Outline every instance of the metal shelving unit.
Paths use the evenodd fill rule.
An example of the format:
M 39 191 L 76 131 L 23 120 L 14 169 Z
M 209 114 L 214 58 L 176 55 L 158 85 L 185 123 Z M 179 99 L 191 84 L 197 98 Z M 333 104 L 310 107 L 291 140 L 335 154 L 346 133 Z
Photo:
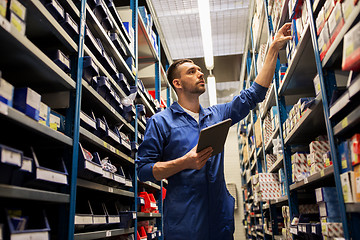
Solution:
M 355 238 L 359 237 L 359 233 L 354 230 L 359 223 L 358 216 L 360 209 L 358 203 L 344 203 L 340 178 L 341 160 L 337 151 L 338 143 L 354 134 L 355 127 L 359 126 L 360 120 L 360 109 L 358 105 L 359 79 L 354 80 L 343 95 L 329 109 L 329 104 L 332 93 L 336 86 L 333 71 L 341 68 L 340 64 L 343 48 L 343 38 L 347 31 L 358 22 L 360 14 L 360 4 L 358 3 L 352 10 L 344 25 L 331 45 L 321 63 L 320 59 L 314 16 L 318 14 L 325 1 L 321 0 L 315 1 L 314 7 L 311 0 L 304 0 L 309 17 L 281 84 L 278 78 L 279 63 L 276 69 L 273 83 L 265 100 L 256 114 L 263 120 L 266 114 L 272 106 L 276 106 L 280 122 L 267 143 L 262 146 L 264 155 L 270 152 L 273 145 L 271 140 L 279 135 L 284 156 L 273 164 L 270 169 L 264 169 L 270 173 L 277 173 L 280 168 L 285 168 L 285 191 L 288 197 L 284 197 L 270 201 L 270 207 L 263 207 L 260 200 L 260 207 L 261 211 L 288 205 L 291 217 L 299 215 L 299 203 L 307 202 L 314 197 L 310 193 L 316 188 L 324 186 L 336 186 L 345 239 Z M 331 159 L 334 164 L 298 182 L 292 182 L 291 175 L 291 154 L 297 151 L 305 151 L 310 142 L 320 135 L 327 135 L 331 148 Z M 316 98 L 313 104 L 306 110 L 290 132 L 284 137 L 283 124 L 287 118 L 286 105 L 293 105 L 302 97 L 315 97 L 313 78 L 319 74 L 321 92 Z M 256 66 L 257 55 L 253 45 L 253 35 L 258 33 L 249 26 L 244 57 L 242 65 L 247 67 L 240 79 L 245 82 L 242 86 L 249 87 L 257 75 Z M 266 159 L 261 161 L 260 149 L 253 155 L 252 149 L 248 149 L 249 159 L 244 159 L 242 155 L 243 143 L 239 142 L 240 163 L 242 170 L 243 194 L 244 198 L 251 199 L 253 195 L 250 182 L 246 170 L 253 169 L 255 160 L 261 165 L 266 163 Z M 289 18 L 288 0 L 283 5 L 279 22 L 275 27 L 276 31 L 286 22 L 292 21 Z M 248 142 L 253 133 L 253 112 L 243 120 L 242 124 L 250 123 L 250 128 L 245 135 Z M 246 228 L 253 229 L 256 225 L 255 219 L 245 212 Z M 266 10 L 268 1 L 264 0 L 265 16 L 268 20 L 269 35 L 274 36 L 272 20 L 267 14 Z M 271 239 L 281 239 L 276 230 L 275 234 L 264 232 L 264 238 Z M 246 234 L 246 238 L 259 237 L 250 231 Z M 277 211 L 270 210 L 271 219 L 276 219 Z M 251 162 L 243 163 L 243 160 L 255 159 Z M 252 11 L 250 11 L 250 24 L 252 21 Z M 245 201 L 246 205 L 254 201 Z M 300 0 L 294 4 L 302 4 Z M 253 170 L 249 176 L 255 175 Z M 266 49 L 271 43 L 270 39 Z M 273 225 L 273 230 L 278 227 Z M 262 26 L 256 30 L 265 28 Z
M 99 52 L 93 52 L 85 44 L 85 23 L 94 36 L 100 40 L 104 49 L 113 60 L 117 71 L 124 73 L 130 85 L 137 85 L 138 62 L 152 62 L 155 70 L 145 86 L 148 90 L 150 85 L 154 85 L 156 93 L 156 98 L 160 103 L 160 90 L 166 88 L 170 91 L 164 68 L 160 62 L 161 56 L 162 40 L 156 30 L 157 26 L 153 27 L 157 35 L 159 51 L 155 51 L 143 21 L 139 16 L 138 1 L 131 0 L 130 4 L 133 11 L 133 22 L 137 23 L 134 29 L 134 36 L 129 35 L 126 31 L 114 5 L 103 5 L 115 27 L 111 32 L 117 32 L 120 39 L 124 45 L 127 55 L 135 60 L 136 70 L 129 68 L 125 60 L 110 38 L 108 34 L 85 0 L 77 3 L 71 0 L 59 0 L 58 2 L 78 25 L 79 35 L 75 36 L 70 36 L 63 27 L 53 16 L 41 1 L 33 0 L 25 4 L 27 9 L 26 24 L 26 36 L 19 33 L 7 20 L 0 16 L 0 49 L 4 56 L 0 60 L 0 69 L 10 83 L 16 86 L 29 86 L 42 95 L 44 93 L 68 92 L 67 104 L 59 110 L 65 117 L 65 132 L 61 133 L 41 124 L 15 109 L 4 104 L 0 104 L 0 123 L 11 123 L 10 127 L 24 132 L 24 137 L 35 136 L 45 143 L 46 147 L 63 149 L 69 153 L 65 161 L 69 174 L 68 179 L 69 187 L 50 186 L 42 185 L 33 188 L 4 184 L 0 184 L 0 198 L 10 202 L 12 199 L 38 201 L 42 204 L 56 204 L 64 209 L 58 216 L 47 216 L 59 220 L 64 223 L 57 226 L 51 226 L 52 231 L 60 231 L 58 237 L 62 239 L 97 239 L 132 234 L 136 235 L 137 227 L 132 227 L 128 229 L 114 229 L 85 232 L 75 232 L 74 219 L 76 211 L 76 200 L 84 198 L 97 198 L 128 199 L 130 206 L 135 209 L 137 204 L 137 190 L 139 185 L 152 192 L 157 193 L 155 197 L 161 200 L 163 181 L 158 184 L 149 182 L 143 183 L 133 180 L 133 187 L 124 189 L 110 186 L 77 177 L 80 141 L 90 152 L 96 149 L 111 156 L 112 163 L 122 166 L 131 171 L 132 179 L 137 179 L 136 173 L 135 159 L 131 152 L 120 147 L 116 148 L 93 133 L 80 126 L 80 110 L 92 110 L 97 118 L 105 117 L 110 126 L 123 125 L 122 128 L 132 141 L 138 142 L 141 134 L 145 132 L 146 125 L 137 118 L 138 112 L 130 123 L 87 82 L 82 79 L 83 63 L 84 55 L 90 56 L 95 64 L 99 69 L 99 76 L 106 76 L 117 94 L 122 98 L 126 97 L 125 93 L 112 77 L 112 70 L 101 64 Z M 45 54 L 47 47 L 59 49 L 71 59 L 71 74 L 66 73 L 59 67 Z M 156 106 L 140 90 L 135 104 L 145 104 L 148 118 L 157 112 Z M 158 223 L 158 230 L 162 231 L 162 200 L 159 204 L 160 213 L 137 213 L 137 217 L 144 218 L 156 218 Z M 19 138 L 25 148 L 37 143 L 32 140 Z M 135 49 L 131 49 L 128 42 L 134 37 Z M 96 192 L 96 196 L 84 193 Z M 48 44 L 44 44 L 44 39 L 49 39 Z M 136 217 L 134 226 L 138 225 Z M 12 143 L 9 137 L 6 142 Z M 170 98 L 167 96 L 169 107 Z M 30 77 L 30 81 L 23 81 Z M 56 189 L 48 190 L 42 188 Z M 169 56 L 165 56 L 167 61 Z M 163 240 L 163 236 L 158 239 Z

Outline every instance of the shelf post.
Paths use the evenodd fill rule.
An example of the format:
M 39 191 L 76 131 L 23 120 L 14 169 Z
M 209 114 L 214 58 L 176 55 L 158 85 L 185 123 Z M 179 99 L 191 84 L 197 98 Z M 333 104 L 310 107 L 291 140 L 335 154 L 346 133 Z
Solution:
M 132 25 L 134 29 L 134 51 L 136 75 L 135 76 L 135 85 L 137 88 L 138 84 L 138 31 L 138 0 L 132 0 L 130 1 L 130 5 L 132 12 Z M 136 151 L 135 155 L 134 174 L 134 184 L 133 182 L 134 190 L 134 210 L 136 213 L 136 217 L 134 223 L 134 239 L 137 240 L 137 227 L 138 219 L 137 215 L 138 203 L 137 199 L 138 193 L 138 177 L 136 169 L 137 169 L 137 165 L 136 161 L 138 155 Z M 135 131 L 135 135 L 134 139 L 137 144 L 138 142 L 138 109 L 136 106 L 136 112 L 134 124 Z
M 86 12 L 86 0 L 81 0 L 80 12 L 79 35 L 78 51 L 77 64 L 76 86 L 75 105 L 73 111 L 74 116 L 73 129 L 73 140 L 72 163 L 71 171 L 70 194 L 69 219 L 68 224 L 69 224 L 68 231 L 68 240 L 74 239 L 75 223 L 76 198 L 77 182 L 78 163 L 79 141 L 80 119 L 82 88 L 83 60 L 84 54 L 84 38 L 85 34 Z

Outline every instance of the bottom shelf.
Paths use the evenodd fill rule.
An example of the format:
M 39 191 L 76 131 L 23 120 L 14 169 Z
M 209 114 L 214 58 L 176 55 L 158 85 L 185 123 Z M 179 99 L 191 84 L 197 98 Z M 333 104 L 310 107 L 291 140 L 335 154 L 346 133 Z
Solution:
M 128 234 L 134 234 L 134 228 L 131 228 L 127 229 L 119 229 L 107 230 L 91 232 L 81 233 L 74 234 L 74 240 L 75 240 L 96 239 L 101 238 L 116 236 L 118 236 Z

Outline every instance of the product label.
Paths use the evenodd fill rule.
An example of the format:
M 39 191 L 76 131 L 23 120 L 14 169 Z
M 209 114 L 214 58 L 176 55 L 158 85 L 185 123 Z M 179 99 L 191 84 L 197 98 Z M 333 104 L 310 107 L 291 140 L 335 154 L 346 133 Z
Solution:
M 6 16 L 6 4 L 5 7 L 1 5 L 0 6 L 0 15 L 4 17 Z M 1 0 L 0 2 L 1 4 Z
M 68 22 L 71 26 L 76 32 L 77 34 L 78 32 L 78 26 L 74 20 L 68 15 L 69 22 L 68 20 Z
M 41 102 L 40 104 L 40 108 L 39 115 L 40 119 L 46 121 L 48 112 L 48 106 L 45 104 Z
M 110 237 L 111 235 L 111 231 L 106 231 L 106 237 Z
M 19 19 L 12 14 L 11 15 L 11 23 L 15 28 L 18 32 L 23 33 L 26 31 L 22 28 L 24 28 L 24 24 L 21 23 Z
M 13 165 L 21 166 L 21 154 L 16 152 L 11 151 L 6 149 L 2 149 L 1 156 L 1 162 L 6 163 L 15 164 Z
M 31 89 L 29 87 L 27 90 L 27 97 L 26 101 L 27 105 L 28 105 L 34 108 L 35 109 L 39 110 L 40 106 L 40 102 L 41 96 L 37 93 Z
M 356 190 L 357 194 L 360 194 L 360 177 L 357 177 L 355 181 L 356 181 Z

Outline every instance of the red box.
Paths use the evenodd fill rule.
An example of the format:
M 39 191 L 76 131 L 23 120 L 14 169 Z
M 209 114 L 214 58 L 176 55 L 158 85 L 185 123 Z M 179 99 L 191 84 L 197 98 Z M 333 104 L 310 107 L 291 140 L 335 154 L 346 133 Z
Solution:
M 141 206 L 141 212 L 148 213 L 152 212 L 151 211 L 151 200 L 149 194 L 146 192 L 140 192 L 138 196 L 144 198 L 145 202 L 145 204 Z
M 357 133 L 351 138 L 350 143 L 350 152 L 352 164 L 354 166 L 360 163 L 360 134 Z

